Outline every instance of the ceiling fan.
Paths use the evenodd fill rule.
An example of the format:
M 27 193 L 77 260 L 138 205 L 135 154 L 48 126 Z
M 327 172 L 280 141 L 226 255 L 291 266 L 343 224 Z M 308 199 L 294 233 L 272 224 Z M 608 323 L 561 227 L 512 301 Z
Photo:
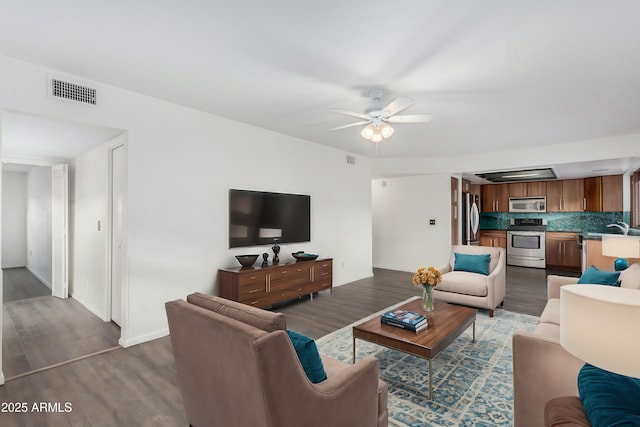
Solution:
M 394 130 L 389 123 L 427 123 L 433 120 L 433 115 L 426 114 L 420 115 L 395 115 L 416 104 L 413 99 L 406 97 L 398 97 L 386 106 L 382 107 L 379 105 L 383 94 L 382 90 L 377 89 L 370 91 L 370 96 L 373 98 L 374 106 L 368 109 L 363 113 L 353 112 L 341 109 L 330 109 L 334 112 L 362 119 L 361 121 L 333 128 L 330 130 L 334 131 L 356 126 L 367 125 L 362 129 L 361 134 L 364 138 L 377 144 L 393 135 Z

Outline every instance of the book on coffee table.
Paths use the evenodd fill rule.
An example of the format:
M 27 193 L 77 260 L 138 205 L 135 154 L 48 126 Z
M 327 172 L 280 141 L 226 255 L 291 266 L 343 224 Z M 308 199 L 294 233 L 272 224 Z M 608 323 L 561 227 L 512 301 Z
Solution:
M 398 309 L 396 310 L 388 311 L 381 316 L 381 323 L 384 324 L 398 327 L 418 332 L 419 331 L 425 329 L 428 325 L 427 320 L 424 316 L 414 312 Z

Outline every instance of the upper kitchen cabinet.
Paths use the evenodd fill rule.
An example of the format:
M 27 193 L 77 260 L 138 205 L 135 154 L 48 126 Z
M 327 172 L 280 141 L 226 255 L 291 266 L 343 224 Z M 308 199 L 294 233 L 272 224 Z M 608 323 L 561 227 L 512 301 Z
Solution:
M 584 194 L 584 187 L 583 179 L 571 179 L 573 180 L 546 181 L 547 212 L 582 212 L 584 202 L 583 198 Z
M 509 184 L 509 193 L 510 197 L 542 197 L 546 195 L 546 182 L 542 181 L 535 182 L 531 182 L 513 183 Z
M 621 175 L 602 176 L 602 211 L 613 212 L 619 212 L 623 211 L 623 176 Z
M 584 178 L 584 211 L 589 212 L 598 212 L 602 211 L 602 177 L 596 177 Z
M 489 184 L 481 186 L 481 202 L 482 212 L 508 212 L 509 206 L 509 184 Z
M 623 179 L 622 175 L 612 175 L 610 176 L 603 176 L 588 178 L 584 178 L 584 203 L 585 211 L 594 212 L 619 212 L 623 210 Z

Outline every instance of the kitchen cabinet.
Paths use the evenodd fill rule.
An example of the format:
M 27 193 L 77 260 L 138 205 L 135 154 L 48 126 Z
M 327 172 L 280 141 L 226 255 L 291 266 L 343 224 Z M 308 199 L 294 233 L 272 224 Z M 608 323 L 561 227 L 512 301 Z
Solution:
M 508 207 L 509 199 L 509 184 L 489 184 L 481 186 L 481 204 L 482 212 L 508 212 L 509 206 Z
M 561 232 L 546 232 L 545 247 L 546 245 L 546 262 L 547 268 L 552 268 L 574 270 L 579 271 L 581 267 L 581 253 L 579 245 L 579 237 L 577 233 Z
M 584 211 L 589 212 L 598 212 L 602 211 L 602 196 L 603 192 L 602 183 L 602 176 L 594 177 L 584 178 Z
M 621 212 L 623 209 L 623 179 L 622 175 L 613 175 L 609 176 L 602 176 L 587 178 L 584 179 L 584 210 L 590 212 Z
M 584 195 L 584 184 L 583 179 L 573 179 L 569 180 L 547 181 L 546 186 L 547 212 L 582 212 L 584 203 L 583 197 Z
M 623 176 L 621 175 L 602 176 L 602 211 L 609 212 L 623 212 Z
M 501 247 L 507 250 L 507 240 L 506 231 L 500 230 L 480 230 L 479 235 L 480 246 Z
M 509 184 L 509 197 L 541 197 L 546 196 L 546 182 L 542 181 L 535 182 L 529 182 L 513 183 Z

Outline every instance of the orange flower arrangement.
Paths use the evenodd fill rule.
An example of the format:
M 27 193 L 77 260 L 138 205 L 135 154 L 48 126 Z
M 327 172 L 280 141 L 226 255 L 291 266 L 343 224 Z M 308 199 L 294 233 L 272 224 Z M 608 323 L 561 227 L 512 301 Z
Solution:
M 413 276 L 413 284 L 416 286 L 429 286 L 434 287 L 441 282 L 441 272 L 437 268 L 433 267 L 428 267 L 428 270 L 421 266 Z

